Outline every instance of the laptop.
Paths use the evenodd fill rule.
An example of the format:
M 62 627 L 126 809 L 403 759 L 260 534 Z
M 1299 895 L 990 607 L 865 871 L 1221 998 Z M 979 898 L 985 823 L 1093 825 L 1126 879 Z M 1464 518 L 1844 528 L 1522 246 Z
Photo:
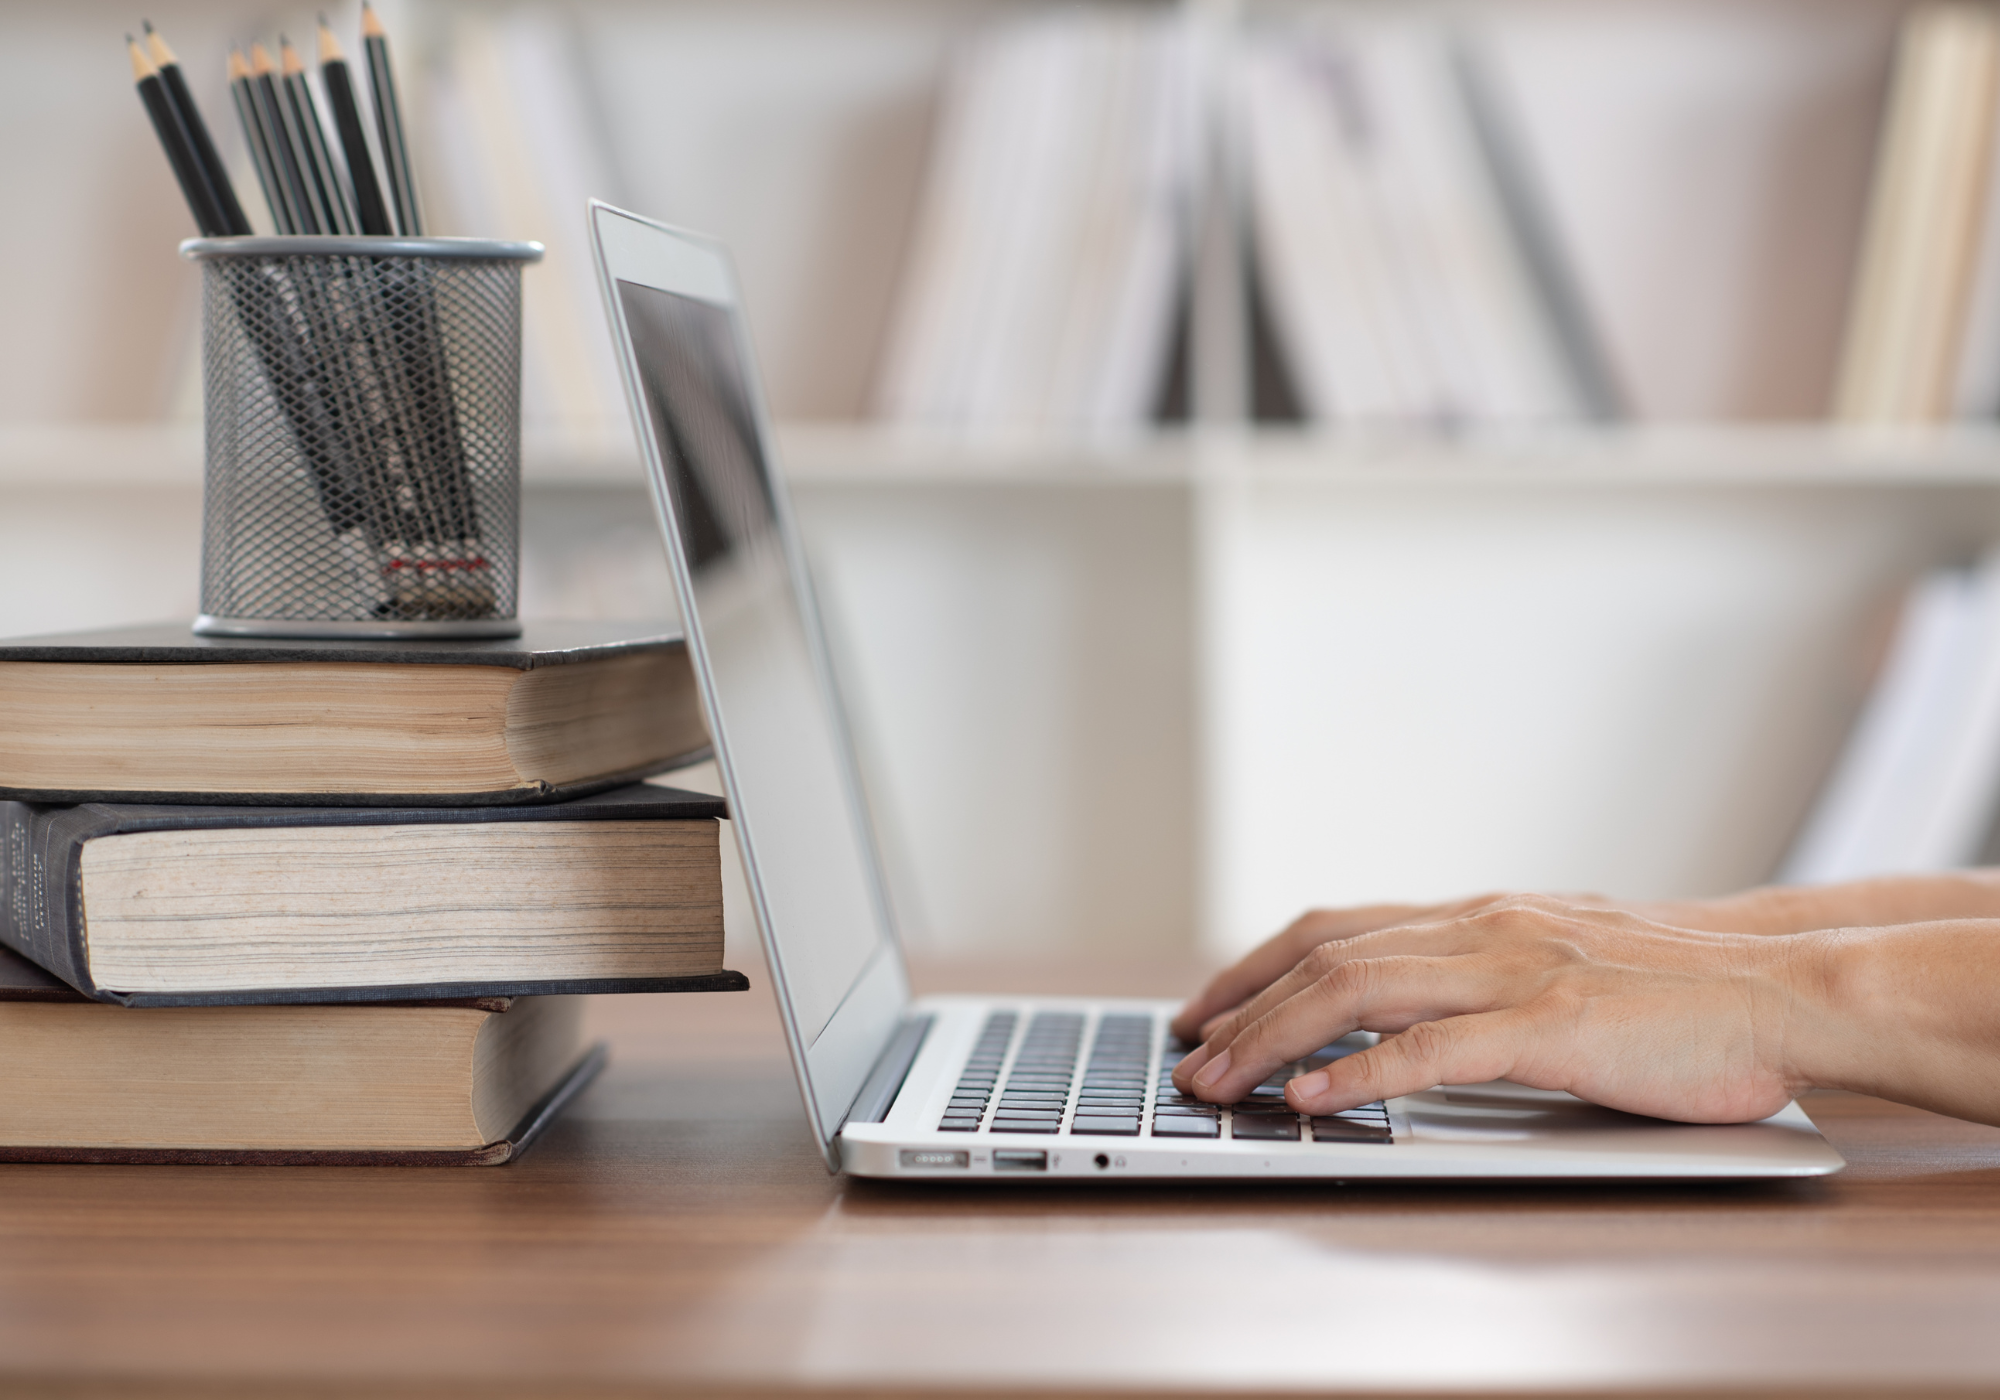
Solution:
M 1237 1105 L 1217 1108 L 1177 1093 L 1169 1077 L 1184 1049 L 1169 1034 L 1170 1002 L 1031 996 L 911 996 L 850 739 L 786 489 L 775 460 L 734 272 L 724 249 L 708 239 L 593 201 L 589 210 L 595 257 L 747 884 L 809 1122 L 830 1169 L 871 1177 L 968 1182 L 1218 1178 L 1749 1178 L 1823 1175 L 1845 1165 L 1796 1104 L 1754 1125 L 1682 1125 L 1613 1112 L 1562 1094 L 1502 1083 L 1438 1088 L 1324 1118 L 1299 1116 L 1283 1102 L 1284 1079 L 1372 1042 L 1355 1035 L 1285 1068 Z

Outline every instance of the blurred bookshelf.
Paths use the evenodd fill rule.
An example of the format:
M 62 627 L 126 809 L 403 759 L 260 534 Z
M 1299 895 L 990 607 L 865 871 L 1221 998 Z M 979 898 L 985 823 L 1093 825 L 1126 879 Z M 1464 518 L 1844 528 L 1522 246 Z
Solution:
M 1489 0 L 1452 6 L 1349 3 L 1341 13 L 1457 15 L 1489 40 L 1631 413 L 1625 422 L 1325 424 L 1273 375 L 1271 288 L 1247 275 L 1257 172 L 1229 141 L 1200 147 L 1169 399 L 1111 427 L 1071 419 L 975 430 L 894 423 L 882 390 L 958 65 L 981 35 L 1063 9 L 1033 0 L 587 0 L 548 5 L 380 0 L 408 73 L 421 176 L 440 231 L 545 239 L 552 258 L 528 274 L 523 599 L 546 616 L 670 608 L 652 517 L 571 209 L 586 192 L 722 237 L 736 253 L 782 457 L 795 485 L 912 941 L 922 949 L 1237 947 L 1306 902 L 1445 895 L 1498 884 L 1695 893 L 1761 878 L 1785 846 L 1864 692 L 1869 621 L 1919 572 L 2000 537 L 2000 425 L 1865 429 L 1827 425 L 1903 0 Z M 118 21 L 90 6 L 9 8 L 0 30 L 0 120 L 64 135 L 0 154 L 7 181 L 81 217 L 0 227 L 0 297 L 30 334 L 0 338 L 0 617 L 12 633 L 192 613 L 202 470 L 193 270 L 172 251 L 187 229 L 115 50 Z M 1137 0 L 1088 41 L 1133 64 L 1128 21 L 1177 23 L 1208 48 L 1288 33 L 1326 7 L 1286 0 Z M 219 57 L 246 32 L 238 5 L 170 0 L 155 9 L 213 118 L 229 111 Z M 538 93 L 517 168 L 454 144 L 452 123 L 509 91 Z M 537 132 L 562 128 L 574 160 L 531 149 Z M 259 21 L 305 28 L 310 7 Z
M 1615 489 L 1622 486 L 1860 488 L 1884 491 L 2000 485 L 2000 424 L 1901 429 L 1795 424 L 1568 426 L 1442 434 L 1423 431 L 1257 427 L 1165 430 L 1114 440 L 1032 432 L 975 439 L 853 422 L 783 423 L 774 428 L 776 450 L 796 486 L 809 490 L 902 485 L 934 489 L 1077 485 L 1154 487 L 1238 478 L 1333 485 L 1544 486 Z M 202 440 L 198 425 L 0 425 L 0 489 L 201 488 Z M 528 432 L 522 448 L 523 484 L 542 491 L 644 489 L 641 463 L 630 431 L 618 426 L 593 433 Z

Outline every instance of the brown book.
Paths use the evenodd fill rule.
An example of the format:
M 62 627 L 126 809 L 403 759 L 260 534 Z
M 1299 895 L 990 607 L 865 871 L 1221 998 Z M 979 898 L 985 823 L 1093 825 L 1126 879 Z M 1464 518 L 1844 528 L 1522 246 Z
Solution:
M 0 801 L 0 941 L 89 997 L 136 1006 L 411 1000 L 472 996 L 741 989 L 745 979 L 724 969 L 718 799 L 646 783 L 557 804 L 419 809 L 96 804 L 62 807 Z
M 12 954 L 0 949 L 0 1049 L 10 1069 L 0 1080 L 0 1162 L 498 1165 L 515 1159 L 583 1089 L 604 1063 L 604 1048 L 582 1046 L 580 997 L 508 998 L 380 1005 L 123 1008 L 90 1001 Z
M 327 805 L 499 804 L 557 800 L 618 786 L 698 758 L 708 743 L 682 638 L 677 631 L 630 623 L 530 623 L 519 639 L 400 642 L 202 638 L 181 623 L 0 642 L 0 797 L 42 802 L 144 801 Z

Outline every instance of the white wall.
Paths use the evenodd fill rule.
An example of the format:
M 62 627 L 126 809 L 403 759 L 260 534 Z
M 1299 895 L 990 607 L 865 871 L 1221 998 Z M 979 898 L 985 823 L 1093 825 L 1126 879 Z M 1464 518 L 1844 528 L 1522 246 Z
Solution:
M 1768 879 L 1832 758 L 1866 686 L 1865 643 L 1901 587 L 1923 564 L 1970 555 L 2000 530 L 2000 497 L 1989 489 L 1619 485 L 1320 483 L 1297 479 L 1212 484 L 1203 513 L 1207 885 L 1204 940 L 1217 951 L 1247 946 L 1311 905 L 1454 896 L 1497 888 L 1581 889 L 1638 897 L 1718 893 Z

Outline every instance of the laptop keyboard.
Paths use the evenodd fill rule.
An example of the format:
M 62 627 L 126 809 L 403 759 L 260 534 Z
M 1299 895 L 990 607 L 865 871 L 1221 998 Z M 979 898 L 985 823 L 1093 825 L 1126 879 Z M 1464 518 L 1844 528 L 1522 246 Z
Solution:
M 1386 1106 L 1380 1101 L 1330 1116 L 1302 1116 L 1283 1101 L 1287 1080 L 1343 1056 L 1347 1049 L 1331 1047 L 1280 1069 L 1234 1106 L 1217 1106 L 1176 1090 L 1171 1072 L 1189 1050 L 1165 1034 L 1164 1024 L 1147 1014 L 1107 1013 L 1099 1017 L 1080 1076 L 1078 1066 L 1089 1018 L 1081 1012 L 1044 1012 L 1031 1016 L 1022 1034 L 1019 1013 L 998 1010 L 986 1020 L 938 1126 L 941 1131 L 959 1133 L 995 1132 L 1116 1138 L 1151 1137 L 1193 1141 L 1210 1140 L 1390 1143 L 1393 1139 Z

